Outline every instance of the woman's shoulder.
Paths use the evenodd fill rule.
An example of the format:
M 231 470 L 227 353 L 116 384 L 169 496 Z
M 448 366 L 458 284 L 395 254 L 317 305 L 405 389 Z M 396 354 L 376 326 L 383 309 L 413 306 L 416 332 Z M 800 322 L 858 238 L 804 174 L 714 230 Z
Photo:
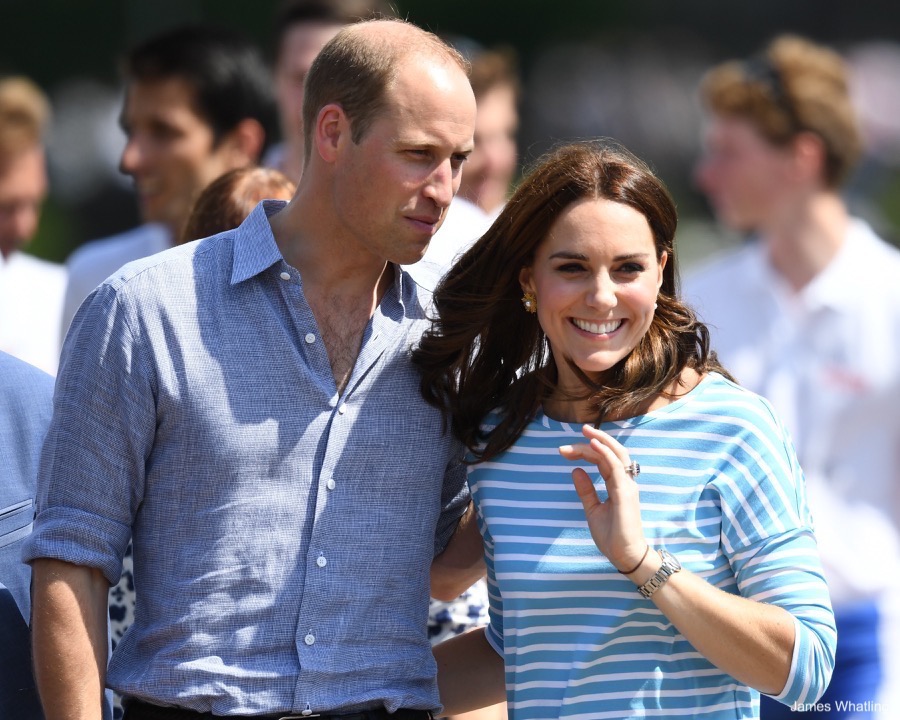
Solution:
M 754 437 L 764 445 L 771 446 L 781 446 L 788 438 L 787 430 L 771 403 L 766 398 L 715 372 L 710 372 L 685 405 L 684 417 L 694 422 L 704 422 L 709 427 L 720 425 L 743 428 L 745 432 L 733 435 L 733 439 L 740 437 L 744 443 Z

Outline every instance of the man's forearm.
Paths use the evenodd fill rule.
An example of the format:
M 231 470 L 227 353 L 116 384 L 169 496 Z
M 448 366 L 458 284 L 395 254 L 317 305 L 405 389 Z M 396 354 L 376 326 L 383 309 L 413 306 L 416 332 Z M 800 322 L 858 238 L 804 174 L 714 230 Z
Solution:
M 55 560 L 43 559 L 33 562 L 33 612 L 32 625 L 35 677 L 46 719 L 101 720 L 107 656 L 107 609 L 108 583 L 100 571 Z
M 457 597 L 485 574 L 483 542 L 477 524 L 474 506 L 470 503 L 450 541 L 442 553 L 434 559 L 431 568 L 431 596 L 439 600 L 450 601 Z

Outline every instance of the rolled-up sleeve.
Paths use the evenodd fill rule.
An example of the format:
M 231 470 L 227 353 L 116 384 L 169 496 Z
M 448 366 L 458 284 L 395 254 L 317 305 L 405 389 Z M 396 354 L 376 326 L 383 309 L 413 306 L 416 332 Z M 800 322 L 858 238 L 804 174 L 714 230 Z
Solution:
M 130 537 L 133 517 L 142 498 L 147 461 L 153 446 L 156 421 L 152 373 L 124 293 L 111 284 L 104 284 L 88 298 L 77 314 L 67 338 L 55 392 L 53 417 L 42 451 L 38 481 L 37 508 L 34 530 L 23 548 L 23 559 L 51 558 L 100 570 L 111 584 L 120 577 L 122 557 Z

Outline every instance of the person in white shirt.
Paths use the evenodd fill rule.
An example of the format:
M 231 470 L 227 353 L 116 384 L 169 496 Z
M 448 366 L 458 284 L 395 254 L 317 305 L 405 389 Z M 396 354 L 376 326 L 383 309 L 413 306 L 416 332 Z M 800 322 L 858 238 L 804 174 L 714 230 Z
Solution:
M 59 359 L 59 340 L 63 293 L 66 281 L 64 267 L 28 254 L 25 249 L 37 233 L 41 206 L 47 192 L 47 176 L 43 137 L 49 120 L 49 103 L 43 92 L 31 81 L 23 77 L 8 77 L 0 80 L 0 349 L 55 375 Z
M 837 663 L 829 690 L 810 715 L 833 718 L 896 717 L 900 702 L 886 694 L 900 687 L 900 658 L 896 636 L 900 566 L 900 259 L 900 251 L 880 239 L 864 221 L 850 216 L 839 191 L 859 156 L 861 144 L 848 90 L 846 65 L 835 52 L 794 36 L 777 37 L 764 53 L 746 62 L 731 61 L 708 72 L 700 94 L 708 114 L 704 155 L 697 169 L 697 179 L 723 225 L 753 235 L 747 244 L 701 265 L 685 277 L 684 296 L 710 328 L 713 348 L 741 384 L 767 397 L 788 423 L 808 485 L 809 500 L 838 625 Z M 763 702 L 761 718 L 806 716 Z
M 196 198 L 209 183 L 229 170 L 256 164 L 274 136 L 277 120 L 270 73 L 258 49 L 242 36 L 230 31 L 200 25 L 181 27 L 150 38 L 129 52 L 125 62 L 126 94 L 120 121 L 127 137 L 119 167 L 133 178 L 144 225 L 122 234 L 91 242 L 74 251 L 67 261 L 69 280 L 65 298 L 62 332 L 66 333 L 85 297 L 122 265 L 175 246 Z

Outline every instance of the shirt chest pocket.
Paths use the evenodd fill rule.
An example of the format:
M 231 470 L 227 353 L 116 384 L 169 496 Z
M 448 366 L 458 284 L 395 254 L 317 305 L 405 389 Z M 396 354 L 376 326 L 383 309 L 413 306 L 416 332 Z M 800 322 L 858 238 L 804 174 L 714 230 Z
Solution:
M 34 518 L 34 505 L 32 497 L 1 509 L 0 510 L 0 549 L 25 537 L 31 532 Z

